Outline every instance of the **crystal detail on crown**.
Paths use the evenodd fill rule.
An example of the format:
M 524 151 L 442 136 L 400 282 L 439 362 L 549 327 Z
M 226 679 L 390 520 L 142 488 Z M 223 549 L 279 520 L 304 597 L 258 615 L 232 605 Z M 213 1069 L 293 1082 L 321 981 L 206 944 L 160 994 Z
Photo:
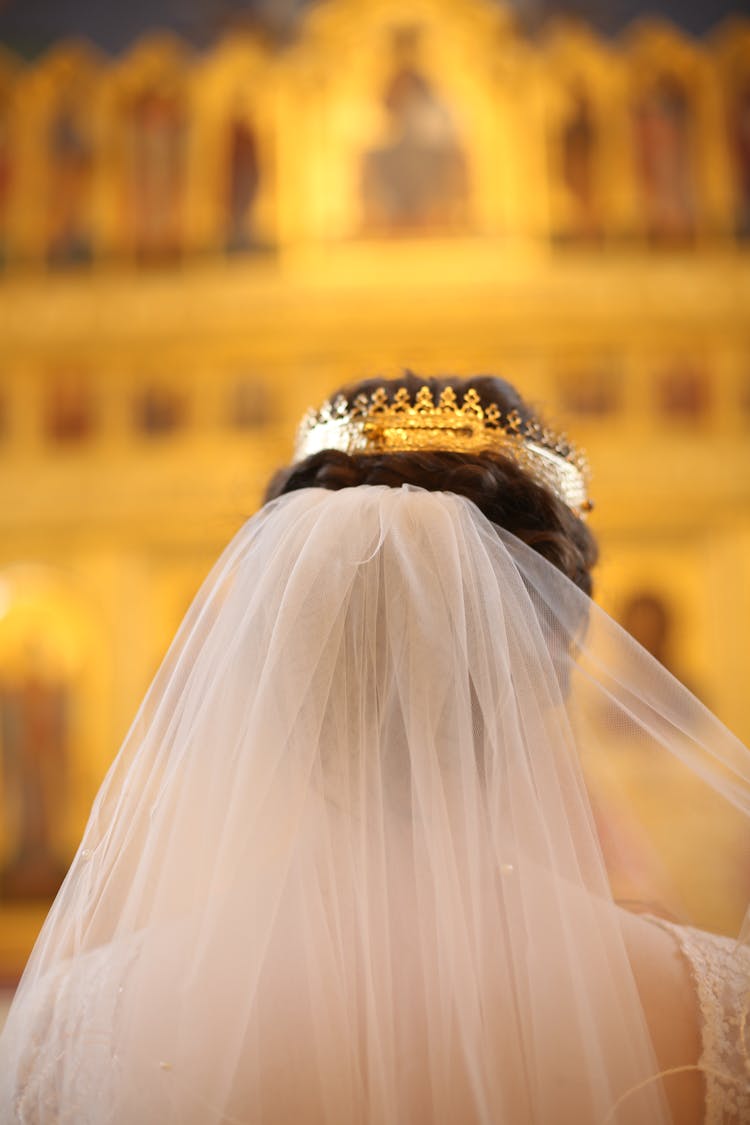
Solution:
M 497 404 L 492 402 L 483 408 L 478 392 L 473 387 L 466 391 L 460 405 L 455 390 L 450 386 L 443 389 L 436 404 L 429 386 L 422 386 L 412 402 L 408 389 L 400 386 L 391 397 L 385 387 L 379 387 L 370 395 L 360 394 L 351 403 L 342 395 L 305 414 L 298 430 L 293 461 L 298 462 L 322 450 L 336 450 L 350 454 L 369 454 L 424 451 L 448 451 L 462 453 L 496 452 L 512 459 L 537 481 L 551 490 L 580 516 L 592 508 L 587 494 L 589 471 L 586 456 L 568 441 L 567 437 L 533 421 L 524 421 L 517 411 L 511 411 L 504 420 Z

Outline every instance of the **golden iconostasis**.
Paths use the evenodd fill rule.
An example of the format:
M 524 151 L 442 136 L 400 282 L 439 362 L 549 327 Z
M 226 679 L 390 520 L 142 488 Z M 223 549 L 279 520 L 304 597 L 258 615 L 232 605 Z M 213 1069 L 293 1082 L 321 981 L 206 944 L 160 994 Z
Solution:
M 66 41 L 32 64 L 0 52 L 0 808 L 0 980 L 16 976 L 77 843 L 92 797 L 193 594 L 232 532 L 256 509 L 273 468 L 288 457 L 297 417 L 334 387 L 364 374 L 497 372 L 509 378 L 589 450 L 602 555 L 597 594 L 604 605 L 739 734 L 750 740 L 745 668 L 750 599 L 750 24 L 737 19 L 699 43 L 664 24 L 644 22 L 617 41 L 599 39 L 582 24 L 556 24 L 533 41 L 521 35 L 502 6 L 463 0 L 329 0 L 309 8 L 292 43 L 276 48 L 248 32 L 227 38 L 202 54 L 155 30 L 118 59 Z M 726 820 L 727 883 L 717 891 L 702 885 L 690 905 L 706 924 L 730 927 L 750 891 L 750 860 Z M 619 785 L 628 792 L 640 767 L 623 753 Z

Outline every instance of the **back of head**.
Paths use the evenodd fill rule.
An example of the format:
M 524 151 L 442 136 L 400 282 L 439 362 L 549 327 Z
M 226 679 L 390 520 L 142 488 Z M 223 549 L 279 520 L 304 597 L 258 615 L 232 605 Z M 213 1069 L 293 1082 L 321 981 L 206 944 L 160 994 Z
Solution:
M 326 448 L 276 473 L 264 496 L 267 501 L 302 488 L 316 487 L 334 490 L 365 485 L 410 486 L 458 494 L 472 501 L 492 523 L 505 529 L 530 546 L 559 569 L 587 594 L 592 593 L 591 570 L 597 559 L 596 539 L 584 521 L 547 487 L 534 479 L 514 460 L 500 452 L 462 453 L 446 450 L 424 450 L 404 452 L 348 453 Z M 425 378 L 408 371 L 395 380 L 369 379 L 342 386 L 330 396 L 333 402 L 339 395 L 352 403 L 360 394 L 369 396 L 382 386 L 391 400 L 400 387 L 406 389 L 413 401 L 421 387 L 428 387 L 435 402 L 446 388 L 452 388 L 460 399 L 470 388 L 476 391 L 484 407 L 494 403 L 499 409 L 502 426 L 515 411 L 523 423 L 540 421 L 535 412 L 511 384 L 500 378 L 486 375 L 464 378 L 450 376 Z

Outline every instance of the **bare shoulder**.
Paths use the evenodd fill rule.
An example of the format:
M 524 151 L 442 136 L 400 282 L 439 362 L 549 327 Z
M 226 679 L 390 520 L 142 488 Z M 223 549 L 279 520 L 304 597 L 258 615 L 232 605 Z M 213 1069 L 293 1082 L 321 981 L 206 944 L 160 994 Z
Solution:
M 659 1065 L 664 1070 L 696 1066 L 701 1053 L 701 1032 L 698 1000 L 688 967 L 676 936 L 647 916 L 621 911 L 622 931 Z M 700 1071 L 687 1069 L 665 1079 L 665 1088 L 675 1121 L 683 1125 L 699 1125 L 703 1121 L 705 1096 L 704 1083 Z

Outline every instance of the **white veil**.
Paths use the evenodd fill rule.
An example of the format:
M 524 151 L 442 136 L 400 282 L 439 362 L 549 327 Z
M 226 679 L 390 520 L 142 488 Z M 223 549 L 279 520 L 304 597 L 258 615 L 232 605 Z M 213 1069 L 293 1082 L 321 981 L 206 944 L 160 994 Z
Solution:
M 0 1045 L 1 1121 L 87 1125 L 287 1125 L 590 1125 L 670 1121 L 580 762 L 617 727 L 656 755 L 672 754 L 747 814 L 750 810 L 750 755 L 727 730 L 554 567 L 459 496 L 410 488 L 362 487 L 338 491 L 305 489 L 270 503 L 235 536 L 194 602 L 99 793 L 80 849 L 30 959 Z

